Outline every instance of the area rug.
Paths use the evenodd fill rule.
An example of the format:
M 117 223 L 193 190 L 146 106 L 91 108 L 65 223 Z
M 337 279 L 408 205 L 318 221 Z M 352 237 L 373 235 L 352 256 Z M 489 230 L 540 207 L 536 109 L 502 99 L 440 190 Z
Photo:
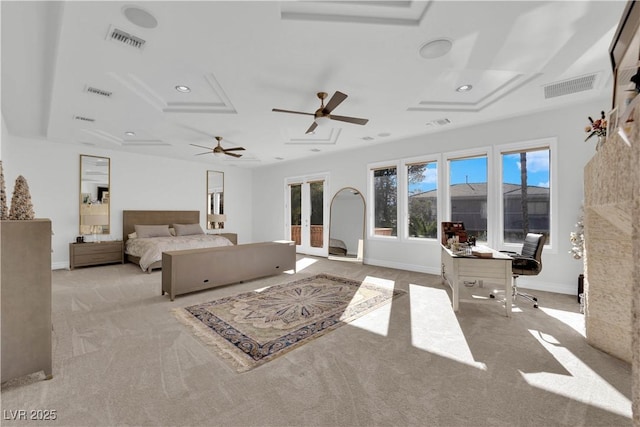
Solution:
M 288 283 L 218 299 L 213 301 L 172 310 L 176 317 L 190 327 L 205 343 L 213 345 L 221 356 L 238 372 L 244 372 L 259 366 L 372 311 L 388 303 L 395 297 L 407 293 L 403 290 L 389 289 L 373 284 L 325 274 L 320 274 Z

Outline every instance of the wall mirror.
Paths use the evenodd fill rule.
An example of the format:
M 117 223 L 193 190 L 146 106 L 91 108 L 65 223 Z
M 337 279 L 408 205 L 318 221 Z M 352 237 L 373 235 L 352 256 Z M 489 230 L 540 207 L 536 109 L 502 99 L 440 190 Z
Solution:
M 224 213 L 224 173 L 222 172 L 209 170 L 207 173 L 207 229 L 222 229 L 226 220 L 226 216 Z
M 329 259 L 359 262 L 363 262 L 365 223 L 365 200 L 359 190 L 351 187 L 346 187 L 339 190 L 334 196 L 331 203 L 330 212 L 330 224 Z
M 87 155 L 80 155 L 80 183 L 79 206 L 79 230 L 81 235 L 93 234 L 94 241 L 98 241 L 98 235 L 110 234 L 110 202 L 111 198 L 110 183 L 110 159 L 106 157 L 102 157 Z

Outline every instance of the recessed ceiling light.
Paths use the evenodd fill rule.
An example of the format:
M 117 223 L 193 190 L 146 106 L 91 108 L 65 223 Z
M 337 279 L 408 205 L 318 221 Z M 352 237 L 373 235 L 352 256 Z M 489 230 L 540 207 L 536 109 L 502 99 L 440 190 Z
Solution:
M 129 136 L 135 136 L 135 132 L 131 131 L 128 131 L 124 133 L 126 134 L 124 135 Z
M 176 87 L 174 88 L 179 92 L 183 93 L 187 93 L 191 92 L 191 89 L 187 86 L 181 85 L 174 86 Z
M 391 135 L 389 132 L 381 132 L 383 133 L 379 133 L 378 136 L 381 137 L 387 137 Z
M 440 38 L 429 41 L 422 45 L 419 50 L 420 55 L 424 58 L 429 59 L 437 58 L 445 55 L 451 50 L 452 46 L 452 41 L 444 38 Z
M 462 85 L 457 88 L 456 87 L 456 91 L 461 92 L 466 92 L 470 91 L 473 87 L 472 85 L 466 84 L 464 85 Z
M 154 16 L 153 16 L 148 12 L 138 7 L 134 6 L 125 6 L 122 11 L 126 18 L 132 23 L 141 27 L 146 28 L 155 28 L 158 23 Z

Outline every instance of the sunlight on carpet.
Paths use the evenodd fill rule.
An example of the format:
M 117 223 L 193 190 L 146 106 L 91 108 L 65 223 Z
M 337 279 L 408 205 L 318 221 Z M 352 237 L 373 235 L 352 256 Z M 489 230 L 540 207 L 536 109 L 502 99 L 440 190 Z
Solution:
M 464 364 L 483 370 L 487 370 L 486 364 L 475 361 L 462 330 L 456 317 L 446 290 L 433 288 L 410 284 L 409 289 L 411 320 L 411 326 L 412 346 Z
M 534 387 L 590 405 L 627 417 L 632 418 L 631 401 L 583 362 L 565 347 L 554 337 L 536 330 L 528 329 L 533 336 L 562 366 L 571 375 L 565 375 L 547 372 L 527 373 L 520 371 L 521 375 L 528 384 Z M 606 396 L 606 399 L 600 399 L 599 396 Z M 600 405 L 599 401 L 608 402 Z
M 374 312 L 352 322 L 350 325 L 381 336 L 387 336 L 388 332 L 393 302 L 392 300 L 389 304 L 379 308 Z M 367 276 L 363 281 L 364 282 L 370 283 L 385 289 L 393 290 L 395 286 L 395 281 L 371 276 Z
M 302 258 L 296 261 L 296 271 L 299 272 L 303 271 L 305 269 L 313 264 L 317 262 L 317 260 L 310 258 Z M 294 272 L 290 271 L 286 272 L 289 274 L 294 274 Z
M 585 325 L 584 318 L 584 314 L 548 308 L 544 307 L 540 307 L 541 311 L 565 324 L 573 329 L 584 337 L 586 337 Z

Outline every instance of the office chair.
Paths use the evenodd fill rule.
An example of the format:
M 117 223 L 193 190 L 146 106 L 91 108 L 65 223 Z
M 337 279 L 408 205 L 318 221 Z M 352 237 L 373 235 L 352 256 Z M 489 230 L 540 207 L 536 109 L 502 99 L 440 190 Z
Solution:
M 512 285 L 512 296 L 514 300 L 519 296 L 533 303 L 533 308 L 538 308 L 537 296 L 518 291 L 517 284 L 517 278 L 522 275 L 538 275 L 542 269 L 542 262 L 541 255 L 546 239 L 543 234 L 528 233 L 525 238 L 523 246 L 520 254 L 514 252 L 502 251 L 513 258 L 512 265 L 513 284 Z M 495 298 L 494 294 L 490 294 L 490 298 Z

